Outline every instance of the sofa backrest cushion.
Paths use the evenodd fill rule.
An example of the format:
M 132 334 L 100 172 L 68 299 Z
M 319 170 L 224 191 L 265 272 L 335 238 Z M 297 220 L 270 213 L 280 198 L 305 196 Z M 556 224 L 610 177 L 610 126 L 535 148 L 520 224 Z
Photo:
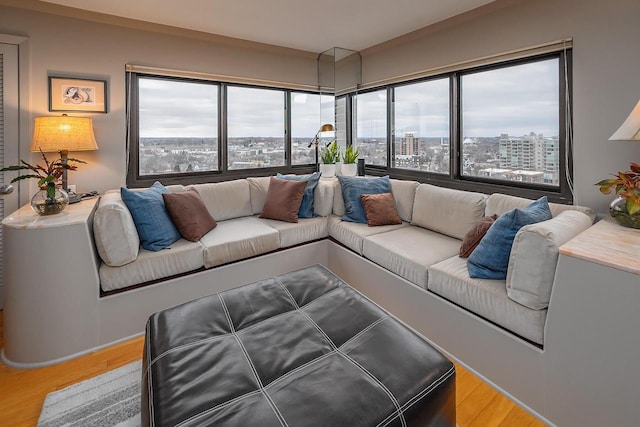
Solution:
M 509 298 L 531 309 L 540 310 L 548 307 L 559 254 L 559 247 L 591 226 L 592 222 L 588 215 L 576 210 L 565 210 L 550 220 L 524 226 L 516 235 L 510 255 L 506 279 L 507 294 Z
M 315 215 L 325 217 L 331 214 L 333 206 L 334 190 L 337 180 L 333 179 L 320 179 L 314 189 L 314 198 L 313 207 Z M 253 214 L 259 214 L 262 212 L 267 192 L 269 187 L 270 177 L 247 177 L 250 189 L 251 207 Z
M 340 184 L 337 179 L 332 180 L 334 186 L 333 207 L 333 214 L 337 215 L 341 217 L 345 214 L 345 206 L 341 188 Z
M 469 229 L 484 216 L 486 195 L 479 193 L 450 189 L 427 184 L 419 184 L 416 191 L 412 215 L 412 224 L 416 225 L 462 240 Z
M 470 278 L 501 280 L 506 279 L 510 254 L 516 234 L 525 225 L 537 223 L 551 219 L 552 215 L 548 205 L 547 197 L 543 196 L 523 209 L 514 209 L 500 216 L 489 229 L 476 248 L 469 257 L 467 264 Z
M 395 201 L 397 211 L 400 218 L 404 221 L 411 222 L 416 189 L 418 187 L 419 183 L 415 181 L 400 180 L 396 179 L 390 179 L 393 197 Z
M 371 178 L 367 177 L 351 176 L 338 176 L 338 180 L 340 184 L 345 207 L 345 213 L 342 217 L 343 221 L 362 223 L 366 224 L 367 222 L 365 211 L 360 198 L 361 194 L 369 194 L 392 193 L 389 176 Z
M 249 185 L 250 193 L 250 201 L 252 212 L 255 215 L 259 214 L 262 212 L 269 186 L 270 182 L 270 177 L 268 176 L 266 177 L 248 177 L 247 181 Z
M 215 183 L 197 184 L 187 188 L 196 188 L 210 213 L 216 221 L 223 221 L 229 219 L 253 215 L 249 183 L 248 179 L 240 179 L 236 180 Z
M 299 218 L 299 211 L 307 185 L 307 181 L 279 179 L 271 176 L 269 188 L 260 218 L 278 220 L 293 223 L 297 223 Z
M 101 197 L 93 219 L 93 233 L 98 252 L 103 262 L 109 266 L 116 267 L 130 263 L 136 259 L 139 251 L 140 241 L 133 219 L 129 210 L 121 199 L 120 192 L 113 191 L 107 193 Z
M 515 208 L 519 208 L 521 209 L 529 205 L 533 200 L 525 198 L 497 193 L 489 195 L 486 204 L 485 216 L 490 216 L 494 214 L 499 216 Z M 594 210 L 589 207 L 569 205 L 554 203 L 548 203 L 553 216 L 557 216 L 560 212 L 568 210 L 577 210 L 589 216 L 592 222 L 595 220 L 596 214 Z
M 121 197 L 131 214 L 143 248 L 152 251 L 158 251 L 166 248 L 181 237 L 166 209 L 162 195 L 170 192 L 160 182 L 156 181 L 151 187 L 143 190 L 132 190 L 121 186 Z
M 300 206 L 298 214 L 298 218 L 313 218 L 315 214 L 314 209 L 314 204 L 315 188 L 317 187 L 321 174 L 317 172 L 310 175 L 284 175 L 280 173 L 276 174 L 276 178 L 288 180 L 304 181 L 307 183 Z
M 172 219 L 174 224 L 184 239 L 194 242 L 199 241 L 203 236 L 217 226 L 216 222 L 207 209 L 196 189 L 192 188 L 187 191 L 163 194 L 165 205 L 168 212 Z
M 320 179 L 314 191 L 314 211 L 317 216 L 325 217 L 328 216 L 332 213 L 334 202 L 334 193 L 337 179 Z

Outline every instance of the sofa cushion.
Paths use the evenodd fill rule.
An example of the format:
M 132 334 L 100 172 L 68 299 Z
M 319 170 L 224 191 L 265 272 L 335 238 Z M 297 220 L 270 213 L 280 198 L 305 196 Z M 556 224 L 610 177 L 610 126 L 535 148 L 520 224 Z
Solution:
M 268 189 L 269 188 L 270 178 L 269 176 L 265 177 L 250 177 L 246 178 L 249 185 L 250 191 L 250 200 L 252 212 L 254 215 L 262 212 Z
M 465 235 L 459 251 L 459 256 L 463 258 L 468 258 L 473 251 L 479 244 L 481 240 L 497 218 L 497 215 L 490 216 L 481 218 Z
M 525 225 L 546 221 L 552 217 L 545 195 L 525 208 L 512 210 L 499 217 L 489 229 L 478 246 L 468 258 L 468 265 L 470 277 L 474 278 L 495 279 L 505 279 L 507 272 L 510 253 L 516 233 Z
M 187 191 L 162 195 L 168 212 L 182 237 L 193 242 L 198 241 L 203 236 L 217 226 L 214 219 L 208 211 L 196 189 L 192 188 Z
M 391 193 L 391 188 L 390 181 L 388 176 L 372 178 L 337 176 L 341 187 L 345 208 L 345 213 L 342 218 L 345 221 L 361 223 L 367 223 L 363 206 L 360 197 L 363 194 L 368 194 Z
M 280 245 L 278 231 L 270 227 L 257 217 L 242 217 L 224 221 L 219 221 L 217 227 L 202 238 L 200 242 L 204 247 L 204 266 L 209 268 L 235 261 L 263 254 L 278 249 Z
M 334 193 L 337 180 L 335 179 L 320 179 L 314 191 L 314 212 L 316 216 L 328 217 L 332 213 L 334 201 Z
M 518 208 L 522 209 L 530 204 L 534 200 L 525 198 L 497 193 L 493 193 L 487 199 L 486 204 L 485 215 L 488 216 L 495 214 L 499 216 L 513 209 Z M 557 216 L 561 212 L 567 210 L 577 210 L 589 216 L 592 222 L 595 220 L 596 214 L 594 210 L 588 207 L 553 203 L 549 203 L 549 207 L 553 216 Z
M 304 181 L 294 181 L 275 178 L 271 177 L 268 191 L 260 218 L 272 219 L 295 223 L 298 223 L 298 214 L 307 183 Z
M 399 217 L 393 195 L 390 193 L 383 193 L 379 194 L 362 194 L 360 197 L 364 208 L 368 227 L 377 226 L 401 224 L 402 222 L 401 218 Z
M 328 217 L 317 217 L 315 218 L 307 218 L 299 219 L 298 223 L 292 223 L 268 219 L 261 219 L 265 224 L 277 230 L 279 234 L 280 246 L 282 248 L 293 246 L 328 237 Z
M 363 244 L 363 255 L 372 261 L 413 283 L 427 289 L 428 269 L 431 265 L 457 254 L 460 246 L 460 240 L 429 230 L 413 226 L 408 226 L 399 229 L 366 237 Z
M 558 259 L 559 247 L 591 226 L 591 221 L 588 215 L 576 210 L 565 210 L 552 219 L 534 224 L 526 225 L 519 230 L 515 237 L 510 256 L 506 279 L 507 295 L 513 300 L 529 308 L 538 310 L 548 307 Z
M 538 344 L 543 344 L 543 333 L 547 310 L 532 310 L 511 300 L 507 295 L 505 280 L 472 279 L 469 275 L 465 259 L 456 256 L 431 266 L 429 270 L 428 289 L 457 305 L 466 309 L 512 332 Z
M 341 217 L 345 214 L 345 205 L 341 187 L 339 182 L 337 178 L 333 179 L 334 187 L 333 210 L 333 214 L 337 215 Z
M 486 195 L 478 193 L 450 189 L 427 184 L 421 184 L 417 187 L 412 216 L 412 224 L 417 225 L 459 239 L 463 239 L 466 233 L 478 220 L 484 216 Z
M 180 238 L 180 234 L 174 225 L 165 207 L 162 194 L 170 192 L 160 182 L 156 181 L 152 186 L 147 189 L 141 190 L 131 190 L 124 187 L 121 188 L 121 196 L 132 216 L 143 248 L 152 251 L 158 251 L 167 247 Z
M 310 175 L 285 175 L 278 173 L 276 177 L 282 179 L 289 180 L 304 181 L 307 183 L 300 206 L 298 214 L 299 218 L 314 218 L 314 201 L 315 189 L 317 186 L 321 175 L 319 172 L 315 172 Z
M 190 242 L 184 239 L 179 239 L 163 251 L 155 252 L 142 249 L 135 261 L 119 267 L 113 267 L 102 263 L 99 272 L 101 287 L 104 291 L 110 291 L 138 284 L 161 279 L 196 270 L 203 266 L 203 246 L 198 242 Z
M 97 209 L 94 215 L 93 226 L 94 238 L 98 252 L 103 262 L 110 266 L 116 267 L 124 265 L 135 260 L 138 255 L 140 244 L 139 238 L 131 213 L 122 200 L 119 192 L 114 191 L 101 196 Z
M 210 213 L 216 221 L 223 221 L 229 219 L 253 215 L 251 203 L 251 197 L 249 185 L 249 181 L 245 179 L 234 180 L 216 183 L 198 184 L 186 188 L 195 188 L 202 198 Z
M 376 227 L 370 227 L 366 224 L 357 223 L 342 221 L 340 216 L 333 215 L 329 217 L 329 233 L 331 237 L 362 256 L 364 238 L 368 236 L 389 231 L 408 226 L 409 224 L 405 222 L 395 225 L 388 225 Z
M 411 222 L 416 189 L 418 187 L 419 183 L 415 181 L 411 181 L 394 179 L 390 179 L 392 191 L 398 214 L 403 221 Z

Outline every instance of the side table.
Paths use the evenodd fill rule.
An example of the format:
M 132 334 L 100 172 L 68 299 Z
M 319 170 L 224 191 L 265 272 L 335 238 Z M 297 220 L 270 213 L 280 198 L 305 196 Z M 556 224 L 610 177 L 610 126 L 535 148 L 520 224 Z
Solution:
M 66 360 L 87 347 L 87 343 L 99 344 L 98 320 L 95 314 L 98 304 L 99 290 L 96 266 L 98 261 L 95 251 L 87 251 L 87 247 L 93 247 L 92 218 L 98 198 L 94 198 L 71 205 L 59 214 L 50 216 L 39 216 L 32 211 L 30 205 L 26 205 L 4 218 L 2 225 L 4 230 L 5 260 L 4 347 L 2 351 L 2 361 L 13 367 L 35 367 L 50 364 L 54 361 Z M 73 319 L 86 319 L 83 323 Z M 88 244 L 77 244 L 84 241 Z

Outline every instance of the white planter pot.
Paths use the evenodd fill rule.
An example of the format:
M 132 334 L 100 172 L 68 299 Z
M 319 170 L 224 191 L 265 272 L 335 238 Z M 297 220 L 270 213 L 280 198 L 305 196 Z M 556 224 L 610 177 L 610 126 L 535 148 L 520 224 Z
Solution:
M 335 176 L 335 173 L 336 169 L 335 164 L 320 164 L 319 166 L 319 170 L 324 178 L 331 177 Z
M 342 175 L 342 169 L 343 163 L 341 162 L 336 162 L 335 165 L 335 175 L 338 176 L 338 175 Z
M 345 176 L 356 176 L 357 172 L 357 164 L 353 163 L 349 164 L 343 164 L 341 168 L 341 174 Z

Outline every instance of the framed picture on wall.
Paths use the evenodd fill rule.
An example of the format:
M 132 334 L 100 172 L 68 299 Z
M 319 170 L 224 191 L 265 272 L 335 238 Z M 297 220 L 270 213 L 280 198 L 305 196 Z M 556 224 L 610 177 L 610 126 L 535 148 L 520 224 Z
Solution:
M 49 111 L 54 112 L 62 111 L 77 112 L 90 112 L 107 113 L 107 80 L 82 79 L 63 77 L 49 76 Z

